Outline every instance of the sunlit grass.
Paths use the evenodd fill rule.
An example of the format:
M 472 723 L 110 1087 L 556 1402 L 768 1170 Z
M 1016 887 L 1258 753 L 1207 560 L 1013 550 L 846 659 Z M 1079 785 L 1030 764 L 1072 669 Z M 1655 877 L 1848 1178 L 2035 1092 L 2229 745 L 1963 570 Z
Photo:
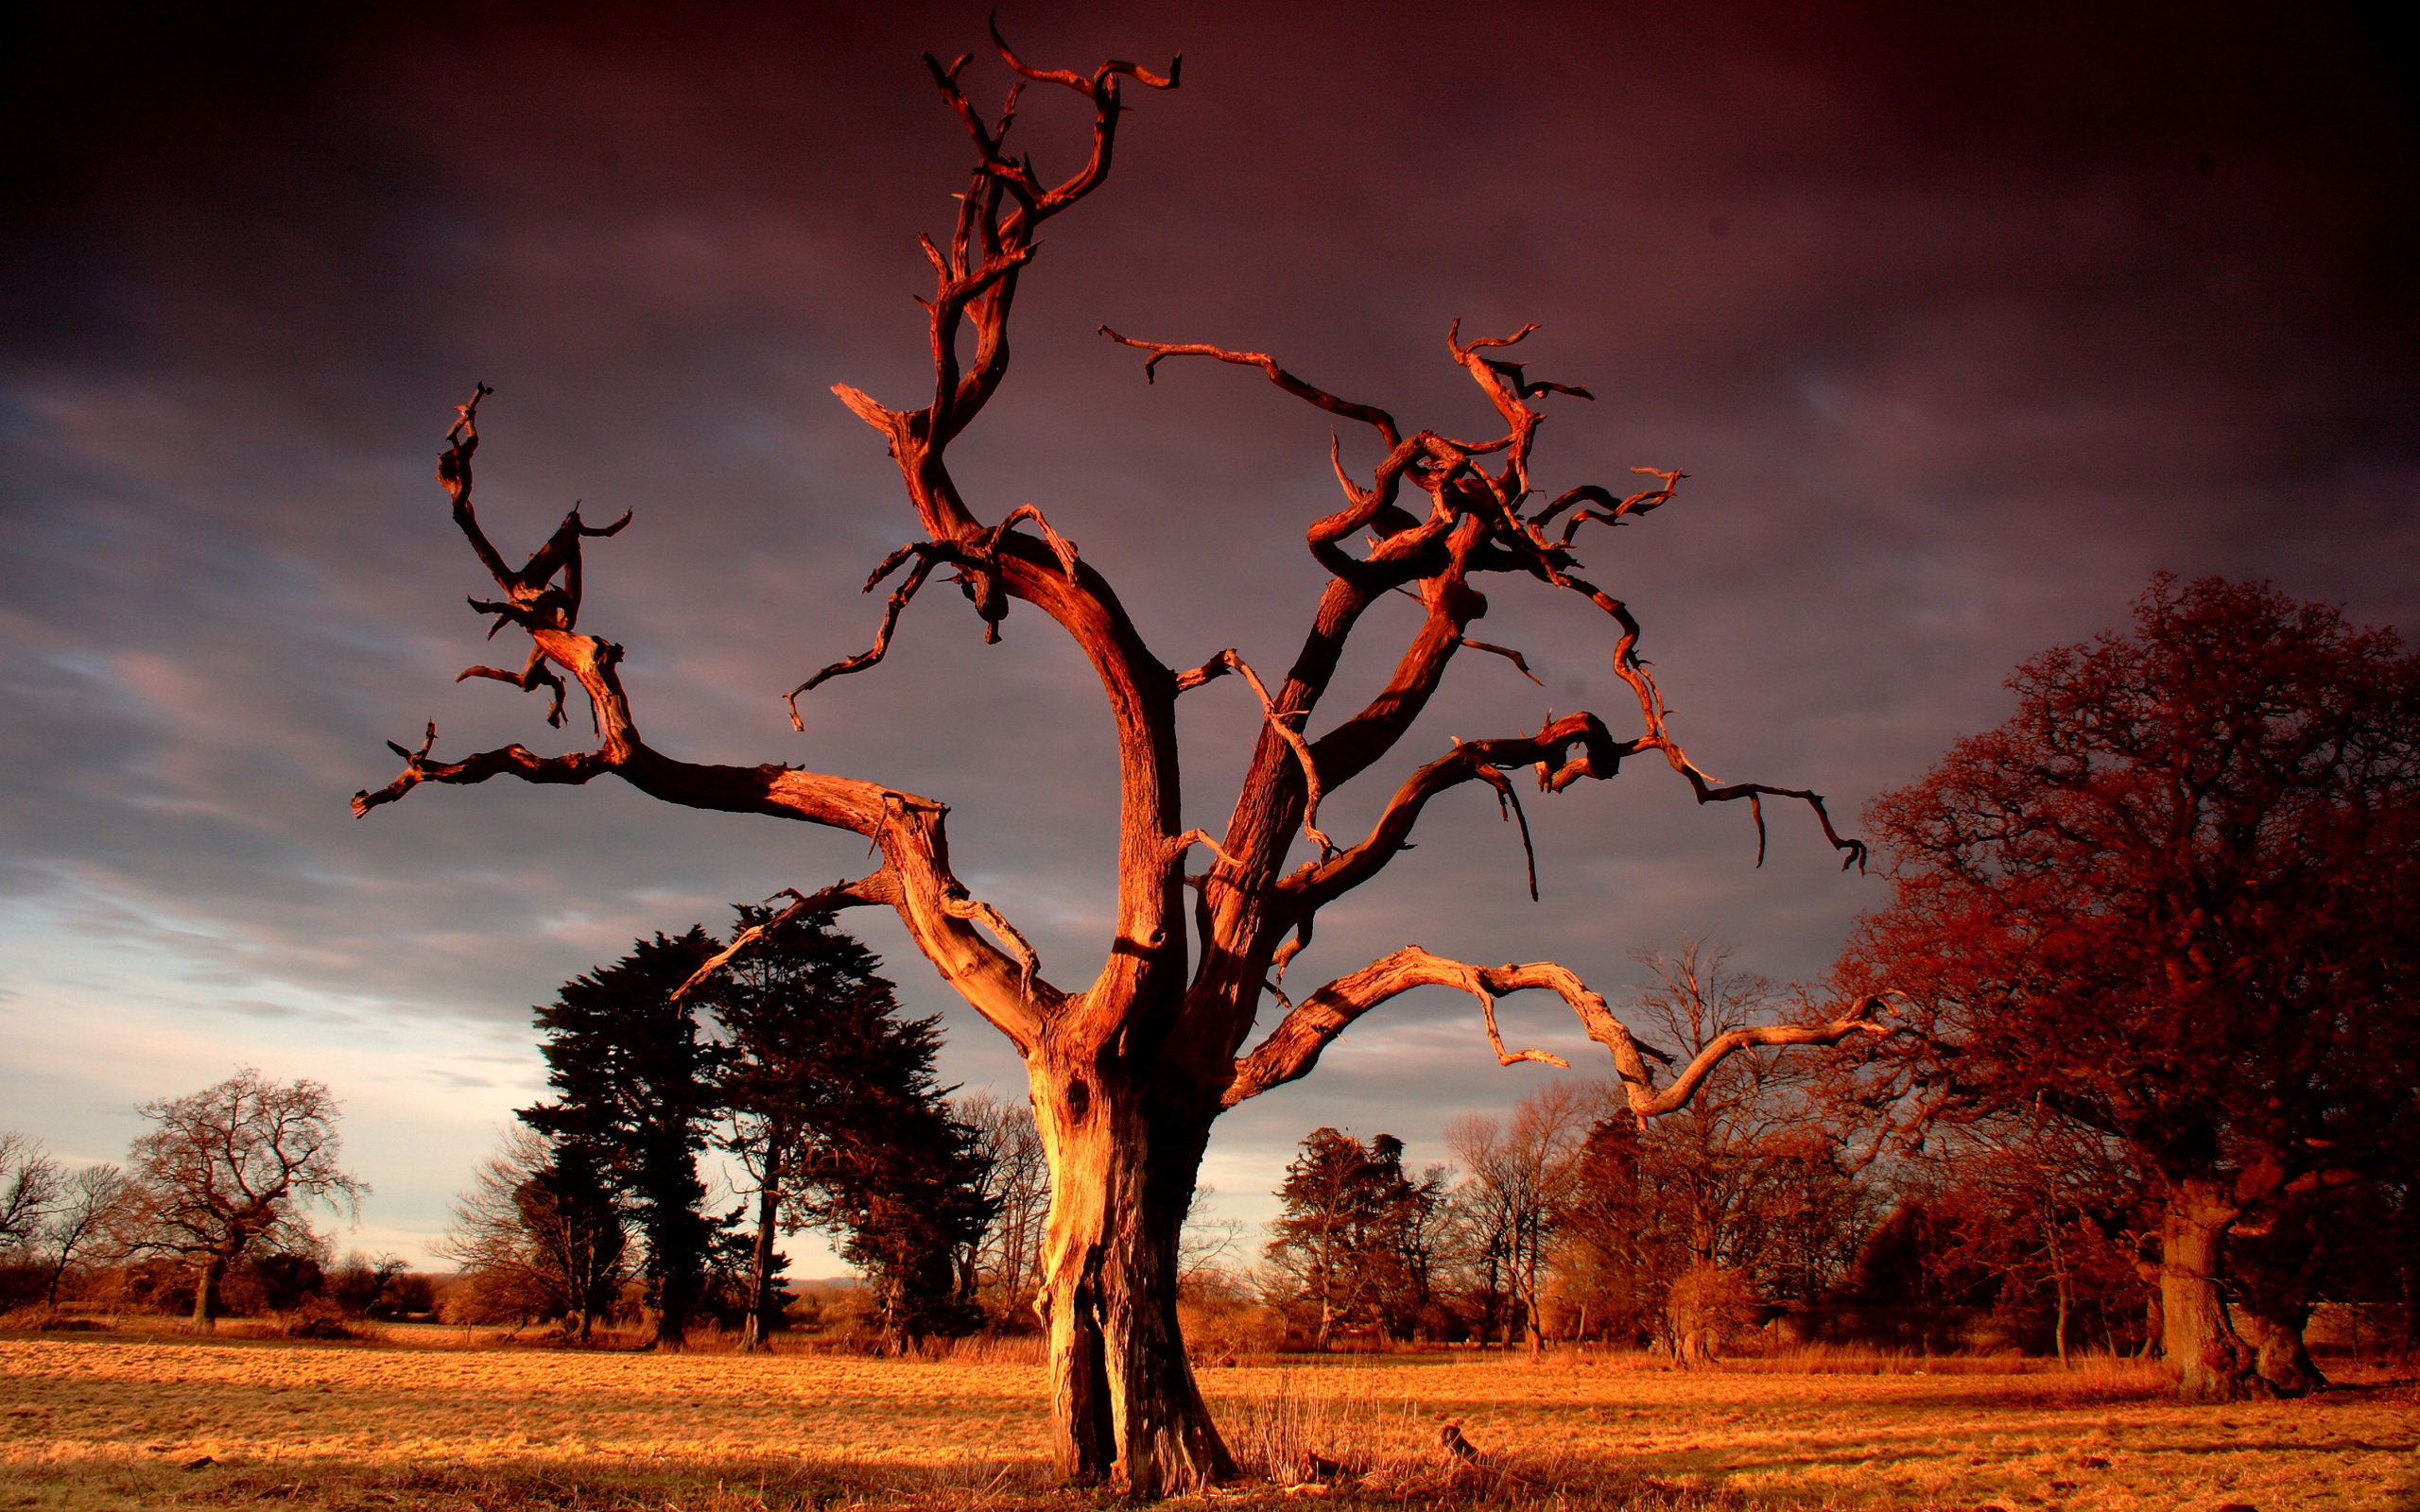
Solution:
M 265 1501 L 309 1506 L 752 1508 L 861 1504 L 1028 1507 L 1086 1504 L 1046 1489 L 1041 1371 L 1017 1363 L 902 1363 L 794 1354 L 761 1357 L 150 1340 L 93 1336 L 0 1339 L 0 1507 L 102 1507 Z M 1343 1484 L 1299 1493 L 1343 1501 L 1568 1505 L 2152 1509 L 2248 1506 L 2405 1512 L 2420 1505 L 2413 1456 L 2420 1410 L 2410 1388 L 2354 1390 L 2297 1402 L 2187 1409 L 2162 1399 L 2155 1371 L 2111 1361 L 2076 1372 L 1972 1373 L 1973 1362 L 1823 1358 L 1681 1374 L 1634 1358 L 1465 1358 L 1208 1369 L 1203 1385 L 1242 1457 L 1283 1481 L 1344 1469 Z M 1437 1446 L 1448 1418 L 1484 1453 L 1478 1469 L 1457 1469 Z

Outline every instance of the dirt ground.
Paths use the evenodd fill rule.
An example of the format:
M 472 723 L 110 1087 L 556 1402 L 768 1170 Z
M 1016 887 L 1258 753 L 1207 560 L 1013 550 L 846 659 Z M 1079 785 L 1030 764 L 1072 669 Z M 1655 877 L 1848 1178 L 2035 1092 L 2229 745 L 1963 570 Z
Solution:
M 91 1336 L 0 1337 L 0 1508 L 92 1508 L 267 1503 L 316 1507 L 642 1507 L 703 1512 L 838 1505 L 1075 1507 L 1092 1501 L 1047 1489 L 1040 1372 L 1029 1365 L 562 1351 Z M 1438 1357 L 1207 1370 L 1204 1383 L 1237 1454 L 1277 1483 L 1213 1496 L 1223 1503 L 1696 1507 L 2100 1509 L 2411 1512 L 2420 1508 L 2420 1391 L 2374 1381 L 2299 1401 L 2187 1409 L 2162 1399 L 2155 1372 L 2111 1362 L 2066 1374 L 1998 1362 L 1820 1360 L 1675 1373 L 1620 1357 Z M 1443 1420 L 1455 1420 L 1482 1459 L 1461 1469 L 1437 1447 Z

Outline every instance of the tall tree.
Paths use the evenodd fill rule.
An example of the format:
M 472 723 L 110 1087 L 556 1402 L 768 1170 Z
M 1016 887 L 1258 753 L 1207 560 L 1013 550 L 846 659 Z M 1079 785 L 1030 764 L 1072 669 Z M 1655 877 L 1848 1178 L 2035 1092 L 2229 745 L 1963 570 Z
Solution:
M 1634 1118 L 1619 1114 L 1593 1119 L 1572 1160 L 1552 1217 L 1557 1235 L 1556 1268 L 1560 1293 L 1582 1313 L 1575 1332 L 1584 1340 L 1593 1327 L 1609 1338 L 1665 1335 L 1664 1300 L 1672 1263 L 1641 1179 L 1641 1132 Z M 1492 1303 L 1495 1295 L 1491 1287 L 1482 1297 Z
M 1755 1295 L 1766 1300 L 1811 1300 L 1836 1280 L 1855 1255 L 1866 1203 L 1842 1151 L 1840 1128 L 1810 1097 L 1806 1063 L 1758 1048 L 1736 1056 L 1701 1082 L 1684 1107 L 1641 1134 L 1637 1142 L 1636 1228 L 1654 1244 L 1664 1286 L 1691 1272 L 1737 1277 L 1734 1286 L 1702 1280 L 1667 1306 L 1664 1332 L 1682 1359 L 1686 1339 L 1708 1337 L 1700 1321 L 1685 1314 L 1691 1295 Z M 1737 1028 L 1784 1017 L 1791 1007 L 1769 980 L 1732 966 L 1730 949 L 1684 933 L 1669 951 L 1641 948 L 1631 954 L 1646 974 L 1634 1002 L 1643 1028 L 1683 1058 L 1693 1057 Z
M 96 1253 L 105 1254 L 122 1243 L 129 1211 L 130 1185 L 124 1171 L 116 1164 L 105 1162 L 83 1167 L 60 1182 L 60 1195 L 41 1234 L 49 1250 L 50 1272 L 45 1294 L 46 1302 L 56 1305 L 62 1284 L 79 1260 L 91 1260 Z
M 716 1087 L 730 1124 L 727 1142 L 757 1181 L 751 1343 L 760 1342 L 775 1282 L 773 1237 L 778 1226 L 812 1223 L 840 1235 L 843 1257 L 866 1268 L 886 1333 L 897 1349 L 929 1332 L 957 1331 L 974 1298 L 974 1249 L 994 1205 L 982 1190 L 985 1169 L 976 1131 L 954 1116 L 931 1073 L 940 1020 L 904 1018 L 877 957 L 821 914 L 775 914 L 767 906 L 740 905 L 735 943 L 694 979 L 726 1037 Z
M 219 1313 L 221 1284 L 236 1263 L 268 1253 L 313 1254 L 318 1244 L 308 1225 L 308 1210 L 316 1204 L 353 1213 L 370 1189 L 339 1165 L 338 1106 L 324 1084 L 306 1077 L 280 1084 L 247 1067 L 225 1081 L 182 1098 L 153 1100 L 136 1109 L 153 1126 L 132 1143 L 129 1172 L 133 1185 L 130 1228 L 142 1248 L 185 1258 L 196 1271 L 193 1323 L 207 1332 Z
M 955 1116 L 977 1131 L 986 1195 L 995 1210 L 977 1260 L 981 1281 L 995 1297 L 999 1320 L 1012 1326 L 1024 1323 L 1039 1288 L 1044 1235 L 1050 1197 L 1048 1163 L 1029 1103 L 981 1092 L 957 1101 Z
M 841 1237 L 840 1255 L 866 1275 L 887 1343 L 902 1352 L 928 1335 L 965 1333 L 980 1319 L 976 1295 L 976 1251 L 997 1209 L 988 1193 L 979 1132 L 957 1117 L 931 1072 L 939 1018 L 902 1020 L 886 1011 L 870 1027 L 863 1064 L 850 1086 L 856 1105 L 847 1120 L 833 1120 L 815 1131 L 800 1168 L 800 1209 L 809 1221 Z
M 1462 442 L 1313 386 L 1259 352 L 1112 338 L 1147 352 L 1146 376 L 1172 356 L 1243 365 L 1369 438 L 1358 473 L 1333 457 L 1344 506 L 1309 524 L 1305 544 L 1326 577 L 1288 671 L 1270 684 L 1234 648 L 1165 660 L 1149 646 L 1106 577 L 1028 504 L 980 518 L 945 455 L 1006 378 L 1010 313 L 1043 227 L 1107 180 L 1127 83 L 1171 90 L 1179 78 L 1116 60 L 1086 74 L 1029 67 L 994 35 L 1015 83 L 999 117 L 979 112 L 960 85 L 965 62 L 926 61 L 944 102 L 964 125 L 977 160 L 951 232 L 923 245 L 937 280 L 926 307 L 934 385 L 928 404 L 902 411 L 843 384 L 837 394 L 878 433 L 897 464 L 920 533 L 876 565 L 872 584 L 904 569 L 871 648 L 812 675 L 788 694 L 794 729 L 799 695 L 880 662 L 898 617 L 938 571 L 959 581 L 992 642 L 1015 600 L 1064 628 L 1098 675 L 1118 746 L 1116 900 L 1111 932 L 1087 986 L 1061 988 L 1002 910 L 972 894 L 951 867 L 944 804 L 884 783 L 778 763 L 743 767 L 682 761 L 643 739 L 619 673 L 622 646 L 580 628 L 583 542 L 628 524 L 589 525 L 576 507 L 522 567 L 508 566 L 471 507 L 480 385 L 460 410 L 438 467 L 458 526 L 497 588 L 475 610 L 527 632 L 531 649 L 519 668 L 472 667 L 463 673 L 549 695 L 549 720 L 561 724 L 568 676 L 585 694 L 601 738 L 596 747 L 544 757 L 516 744 L 450 761 L 436 758 L 433 724 L 387 787 L 354 797 L 360 814 L 429 782 L 586 782 L 612 774 L 666 801 L 852 831 L 882 855 L 874 872 L 803 898 L 798 912 L 889 906 L 945 980 L 1023 1056 L 1054 1180 L 1042 1302 L 1049 1318 L 1053 1456 L 1063 1477 L 1153 1496 L 1234 1472 L 1192 1375 L 1178 1326 L 1179 1234 L 1212 1124 L 1228 1107 L 1310 1073 L 1327 1044 L 1357 1019 L 1409 989 L 1438 984 L 1492 999 L 1533 987 L 1559 993 L 1611 1053 L 1642 1116 L 1677 1107 L 1696 1068 L 1659 1091 L 1625 1027 L 1574 973 L 1548 963 L 1482 969 L 1409 946 L 1281 1005 L 1282 1019 L 1252 1045 L 1264 996 L 1310 942 L 1319 911 L 1391 865 L 1430 802 L 1476 782 L 1516 817 L 1510 772 L 1534 772 L 1547 794 L 1615 776 L 1629 757 L 1659 756 L 1702 802 L 1804 800 L 1852 863 L 1864 848 L 1833 833 L 1813 792 L 1715 782 L 1684 753 L 1640 650 L 1641 624 L 1622 601 L 1582 576 L 1574 541 L 1586 526 L 1639 518 L 1671 501 L 1682 472 L 1641 468 L 1653 485 L 1627 495 L 1589 483 L 1540 499 L 1530 472 L 1545 399 L 1586 391 L 1530 376 L 1507 351 L 1533 329 L 1444 345 L 1497 417 L 1500 434 Z M 1375 767 L 1407 736 L 1463 646 L 1523 659 L 1468 635 L 1489 606 L 1475 582 L 1492 574 L 1577 597 L 1605 614 L 1614 672 L 1635 697 L 1639 730 L 1622 738 L 1594 713 L 1570 713 L 1526 733 L 1455 744 L 1405 777 L 1364 839 L 1341 844 L 1319 827 L 1321 800 Z M 1181 813 L 1176 698 L 1233 674 L 1264 719 L 1222 835 L 1187 826 Z M 1424 610 L 1383 689 L 1321 734 L 1309 727 L 1368 609 L 1402 591 Z M 1027 87 L 1070 90 L 1093 117 L 1083 165 L 1054 184 L 1006 142 Z M 1829 1026 L 1751 1031 L 1768 1041 L 1829 1042 L 1874 1028 L 1859 1008 Z M 1191 875 L 1185 859 L 1199 847 L 1212 859 Z
M 1543 1295 L 1547 1252 L 1554 1237 L 1553 1217 L 1564 1201 L 1592 1098 L 1567 1082 L 1559 1082 L 1522 1096 L 1508 1125 L 1491 1114 L 1468 1113 L 1449 1122 L 1443 1132 L 1446 1145 L 1465 1174 L 1463 1201 L 1489 1270 L 1491 1295 L 1500 1274 L 1511 1308 L 1505 1319 L 1507 1331 L 1517 1320 L 1534 1356 L 1542 1351 L 1544 1340 Z
M 1909 1106 L 1927 1118 L 2033 1118 L 2039 1109 L 2117 1142 L 2158 1181 L 2164 1346 L 2187 1400 L 2306 1389 L 2317 1380 L 2301 1345 L 2312 1256 L 2283 1254 L 2345 1184 L 2383 1177 L 2413 1143 L 2420 1059 L 2420 663 L 2391 631 L 2350 627 L 2332 606 L 2293 601 L 2262 585 L 2160 576 L 2135 606 L 2134 630 L 2042 653 L 2012 678 L 2018 712 L 1998 729 L 1962 741 L 1919 782 L 1878 798 L 1869 814 L 1892 859 L 1893 903 L 1861 923 L 1838 971 L 1843 983 L 1902 990 L 1923 1033 L 1872 1046 L 1855 1087 L 1870 1102 Z M 2256 1241 L 2273 1245 L 2269 1265 L 2245 1268 Z
M 601 1181 L 618 1194 L 645 1246 L 643 1271 L 655 1318 L 654 1349 L 681 1350 L 704 1285 L 706 1253 L 715 1225 L 702 1210 L 707 1193 L 697 1168 L 717 1104 L 716 1051 L 701 1038 L 693 1006 L 679 991 L 717 946 L 700 926 L 675 937 L 642 940 L 619 962 L 566 982 L 552 1004 L 534 1009 L 556 1101 L 519 1111 L 519 1116 L 555 1143 L 548 1178 L 527 1189 L 523 1199 L 534 1221 L 586 1234 L 594 1228 L 592 1183 Z
M 802 1166 L 813 1151 L 830 1148 L 878 1117 L 890 1061 L 929 1053 L 928 1038 L 901 1028 L 891 984 L 879 975 L 875 955 L 821 914 L 772 920 L 772 909 L 759 905 L 738 905 L 738 939 L 746 944 L 702 994 L 727 1039 L 717 1090 L 728 1125 L 724 1142 L 755 1180 L 756 1219 L 751 1255 L 746 1348 L 764 1348 L 767 1319 L 777 1308 L 776 1234 L 786 1220 L 796 1226 L 795 1200 Z
M 1382 1336 L 1408 1335 L 1428 1303 L 1430 1217 L 1443 1198 L 1443 1172 L 1431 1171 L 1415 1179 L 1403 1169 L 1404 1143 L 1382 1132 L 1366 1142 L 1325 1126 L 1305 1136 L 1280 1189 L 1281 1214 L 1273 1223 L 1266 1256 L 1311 1318 L 1315 1348 L 1327 1349 L 1340 1331 Z

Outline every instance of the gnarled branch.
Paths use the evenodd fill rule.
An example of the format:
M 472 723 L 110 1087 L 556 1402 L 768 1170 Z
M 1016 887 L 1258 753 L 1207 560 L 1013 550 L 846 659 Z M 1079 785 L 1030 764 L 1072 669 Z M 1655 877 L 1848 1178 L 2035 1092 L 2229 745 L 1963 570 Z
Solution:
M 1324 986 L 1303 999 L 1252 1053 L 1237 1060 L 1222 1105 L 1229 1107 L 1308 1074 L 1326 1046 L 1365 1013 L 1416 986 L 1448 986 L 1478 997 L 1489 1038 L 1502 1066 L 1530 1059 L 1563 1067 L 1569 1063 L 1540 1050 L 1507 1051 L 1495 1027 L 1494 1000 L 1528 988 L 1552 990 L 1571 1006 L 1588 1035 L 1611 1053 L 1631 1110 L 1642 1122 L 1682 1108 L 1712 1072 L 1737 1052 L 1755 1046 L 1835 1044 L 1854 1035 L 1889 1035 L 1896 1026 L 1875 1020 L 1875 1010 L 1888 1010 L 1887 994 L 1861 998 L 1847 1012 L 1825 1023 L 1764 1025 L 1737 1028 L 1712 1040 L 1662 1090 L 1655 1089 L 1648 1057 L 1669 1063 L 1670 1057 L 1638 1041 L 1600 997 L 1566 968 L 1548 962 L 1482 968 L 1439 956 L 1413 944 Z
M 1258 676 L 1234 648 L 1227 649 L 1219 660 L 1240 674 L 1252 687 L 1262 705 L 1267 727 L 1292 750 L 1298 762 L 1307 795 L 1302 822 L 1304 833 L 1318 848 L 1323 859 L 1337 850 L 1332 840 L 1317 826 L 1317 813 L 1323 788 L 1313 752 L 1294 725 L 1303 717 L 1300 712 L 1280 709 Z
M 792 903 L 762 922 L 738 931 L 726 947 L 704 961 L 670 996 L 672 1002 L 679 1002 L 763 938 L 798 919 L 816 914 L 832 914 L 845 907 L 897 903 L 899 893 L 897 879 L 887 868 L 856 882 L 839 881 L 810 895 L 794 888 L 780 889 L 766 901 L 786 896 L 793 900 Z

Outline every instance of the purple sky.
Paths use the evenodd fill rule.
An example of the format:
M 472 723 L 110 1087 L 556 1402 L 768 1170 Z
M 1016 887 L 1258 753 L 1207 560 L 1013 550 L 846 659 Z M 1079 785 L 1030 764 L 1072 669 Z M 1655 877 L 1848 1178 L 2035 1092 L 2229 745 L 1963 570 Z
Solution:
M 926 595 L 879 670 L 817 691 L 791 734 L 777 694 L 869 640 L 881 608 L 856 586 L 911 522 L 879 440 L 827 393 L 839 381 L 905 405 L 925 389 L 918 230 L 945 231 L 967 154 L 916 59 L 981 45 L 983 6 L 914 7 L 339 7 L 46 20 L 12 46 L 0 359 L 0 1117 L 78 1160 L 120 1154 L 139 1099 L 194 1090 L 245 1062 L 333 1084 L 372 1198 L 354 1242 L 415 1255 L 507 1110 L 537 1094 L 527 1006 L 639 935 L 858 868 L 853 837 L 661 806 L 624 787 L 430 789 L 356 823 L 345 799 L 394 773 L 383 742 L 438 719 L 443 755 L 520 740 L 562 750 L 537 699 L 450 677 L 486 653 L 461 596 L 483 587 L 429 474 L 454 404 L 485 380 L 479 503 L 507 554 L 528 550 L 575 496 L 636 523 L 591 550 L 585 627 L 625 643 L 638 722 L 659 747 L 691 759 L 798 762 L 946 799 L 960 875 L 1021 923 L 1062 985 L 1078 985 L 1106 934 L 1115 770 L 1096 684 L 1056 627 L 1019 608 L 994 648 L 956 593 Z M 1182 91 L 1134 94 L 1109 187 L 1051 227 L 1019 301 L 1008 387 L 952 455 L 979 515 L 1036 502 L 1112 579 L 1172 665 L 1234 645 L 1265 669 L 1289 661 L 1321 580 L 1300 531 L 1335 504 L 1324 419 L 1242 370 L 1174 363 L 1155 386 L 1093 329 L 1268 350 L 1317 383 L 1453 434 L 1484 429 L 1488 412 L 1443 353 L 1444 330 L 1544 325 L 1524 350 L 1535 374 L 1593 387 L 1598 403 L 1549 400 L 1536 473 L 1552 490 L 1652 464 L 1694 473 L 1675 506 L 1584 547 L 1593 575 L 1634 605 L 1691 754 L 1715 774 L 1821 788 L 1842 818 L 2007 707 L 1999 679 L 2025 654 L 2115 625 L 2153 569 L 2262 576 L 2375 622 L 2420 625 L 2420 200 L 2406 48 L 2324 7 L 1122 6 L 1009 6 L 1010 37 L 1047 66 L 1186 53 Z M 1810 821 L 1779 808 L 1762 871 L 1748 819 L 1649 765 L 1532 804 L 1545 903 L 1525 900 L 1517 844 L 1476 788 L 1439 803 L 1411 855 L 1323 918 L 1306 986 L 1410 941 L 1474 960 L 1563 959 L 1618 1000 L 1633 949 L 1702 930 L 1779 979 L 1818 974 L 1880 881 L 1838 874 Z M 1468 1001 L 1438 991 L 1364 1021 L 1314 1076 L 1225 1121 L 1207 1171 L 1230 1211 L 1256 1218 L 1295 1140 L 1322 1122 L 1400 1134 L 1426 1160 L 1454 1113 L 1507 1108 L 1540 1069 L 1495 1070 Z M 1529 654 L 1544 694 L 1495 658 L 1466 657 L 1395 760 L 1330 803 L 1328 829 L 1356 833 L 1398 777 L 1458 736 L 1502 735 L 1579 706 L 1634 730 L 1595 611 L 1505 579 L 1477 633 Z M 1185 699 L 1188 822 L 1221 827 L 1256 719 L 1232 679 Z M 950 1015 L 949 1076 L 1014 1090 L 1017 1065 L 877 913 L 851 914 L 915 1006 Z M 1072 100 L 1034 97 L 1019 129 L 1045 170 L 1064 171 L 1081 138 Z M 1374 613 L 1329 717 L 1381 679 L 1415 613 Z M 1507 1032 L 1599 1069 L 1558 1005 L 1514 1001 Z M 1006 76 L 978 58 L 974 92 L 994 102 Z

